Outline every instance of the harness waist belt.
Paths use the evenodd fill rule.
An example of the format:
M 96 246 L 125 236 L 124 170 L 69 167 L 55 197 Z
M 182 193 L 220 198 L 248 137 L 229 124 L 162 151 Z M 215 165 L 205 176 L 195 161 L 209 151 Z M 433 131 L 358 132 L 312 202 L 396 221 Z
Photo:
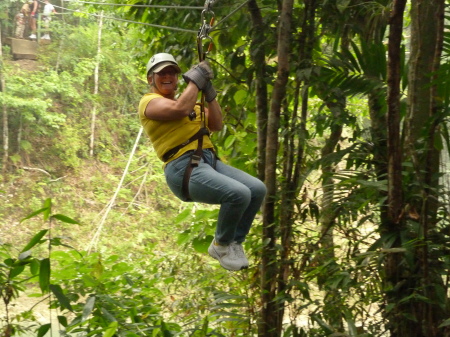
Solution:
M 163 161 L 166 162 L 176 154 L 179 150 L 187 145 L 192 142 L 201 138 L 205 135 L 209 135 L 209 130 L 205 127 L 203 127 L 199 129 L 199 131 L 190 138 L 181 144 L 180 144 L 169 150 L 162 156 Z

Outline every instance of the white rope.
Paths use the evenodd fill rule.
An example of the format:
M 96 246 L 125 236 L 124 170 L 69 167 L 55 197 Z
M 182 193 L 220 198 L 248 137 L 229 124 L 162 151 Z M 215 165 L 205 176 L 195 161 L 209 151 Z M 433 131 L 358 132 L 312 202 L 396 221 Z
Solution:
M 131 162 L 143 131 L 143 127 L 141 127 L 132 150 L 129 157 L 127 164 L 122 175 L 122 177 L 119 183 L 113 196 L 107 205 L 107 209 L 103 215 L 95 233 L 92 238 L 91 242 L 89 243 L 87 248 L 87 252 L 90 253 L 92 248 L 97 248 L 101 233 L 107 217 L 110 211 L 114 205 L 118 194 L 123 184 L 126 175 L 127 175 L 129 168 Z

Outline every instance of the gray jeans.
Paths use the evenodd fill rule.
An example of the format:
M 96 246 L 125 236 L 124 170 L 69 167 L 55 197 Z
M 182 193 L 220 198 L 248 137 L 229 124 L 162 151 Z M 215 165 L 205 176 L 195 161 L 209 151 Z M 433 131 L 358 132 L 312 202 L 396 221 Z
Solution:
M 217 159 L 215 170 L 212 166 L 216 155 L 210 150 L 204 150 L 202 159 L 198 167 L 193 168 L 189 184 L 189 193 L 192 200 L 196 202 L 221 205 L 216 229 L 215 238 L 218 243 L 226 245 L 234 241 L 242 243 L 249 231 L 256 214 L 259 210 L 266 194 L 266 187 L 262 181 L 240 170 L 225 164 Z M 192 152 L 189 152 L 167 164 L 165 168 L 165 175 L 168 186 L 177 197 L 183 200 L 182 189 L 184 173 Z

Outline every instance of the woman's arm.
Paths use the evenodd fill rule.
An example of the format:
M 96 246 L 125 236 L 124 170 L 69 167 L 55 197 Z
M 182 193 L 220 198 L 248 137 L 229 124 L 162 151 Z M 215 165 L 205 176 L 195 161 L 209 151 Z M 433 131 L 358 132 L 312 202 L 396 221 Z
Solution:
M 208 118 L 208 127 L 210 131 L 220 131 L 223 127 L 223 122 L 221 109 L 220 105 L 217 101 L 216 99 L 215 99 L 208 103 L 208 108 L 204 110 Z
M 38 5 L 38 1 L 36 0 L 37 1 L 33 1 L 33 4 L 32 15 L 35 15 L 37 10 Z

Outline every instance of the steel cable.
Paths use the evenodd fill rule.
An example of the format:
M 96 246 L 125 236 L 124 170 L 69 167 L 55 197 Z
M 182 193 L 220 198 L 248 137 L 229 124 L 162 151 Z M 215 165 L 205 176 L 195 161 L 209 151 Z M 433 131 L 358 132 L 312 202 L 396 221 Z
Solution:
M 142 22 L 118 18 L 115 17 L 103 16 L 104 19 L 106 19 L 118 21 L 131 23 L 144 25 L 149 26 L 156 28 L 157 28 L 172 30 L 198 34 L 196 30 L 192 30 L 176 27 L 175 27 L 153 24 Z M 99 17 L 100 15 L 92 13 L 83 12 L 79 10 L 70 9 L 68 8 L 54 5 L 55 8 L 59 8 L 62 9 L 76 13 L 82 14 L 95 17 Z
M 190 6 L 162 5 L 147 5 L 125 4 L 109 3 L 95 2 L 86 1 L 72 0 L 64 0 L 62 1 L 68 2 L 86 4 L 104 5 L 107 6 L 120 6 L 137 7 L 148 8 L 175 9 L 188 9 L 201 10 L 204 8 L 200 6 Z
M 139 7 L 149 8 L 172 9 L 185 9 L 204 10 L 205 7 L 195 6 L 182 6 L 166 5 L 168 6 L 160 5 L 143 5 L 123 4 L 119 4 L 105 3 L 85 1 L 73 0 L 61 0 L 63 1 L 71 3 L 90 4 L 110 6 Z M 142 22 L 131 20 L 107 16 L 104 16 L 105 19 L 118 21 L 137 24 L 163 29 L 185 32 L 198 34 L 198 30 L 185 29 L 183 28 L 167 26 Z M 247 4 L 251 0 L 246 0 L 227 15 L 221 20 L 213 27 L 210 27 L 210 32 L 217 30 L 219 26 L 223 24 L 226 20 L 238 11 Z M 54 5 L 55 8 L 57 8 L 73 12 L 95 17 L 99 17 L 98 14 L 83 12 L 82 11 Z

